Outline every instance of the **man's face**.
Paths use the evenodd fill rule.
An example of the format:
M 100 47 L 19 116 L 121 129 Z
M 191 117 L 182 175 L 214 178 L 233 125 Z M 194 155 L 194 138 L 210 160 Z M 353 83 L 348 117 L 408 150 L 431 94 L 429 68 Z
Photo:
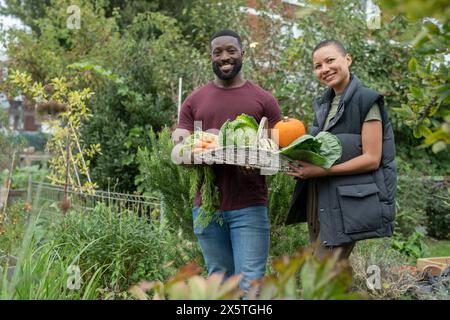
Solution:
M 346 79 L 349 79 L 349 67 L 352 62 L 351 56 L 348 54 L 344 55 L 335 45 L 329 45 L 319 49 L 314 53 L 313 58 L 314 71 L 317 78 L 322 84 L 335 89 L 343 89 L 341 87 L 346 85 Z
M 214 39 L 211 43 L 211 49 L 212 47 L 211 55 L 212 67 L 214 72 L 219 79 L 226 80 L 230 80 L 234 78 L 240 71 L 242 67 L 243 52 L 236 38 L 229 36 L 222 36 Z

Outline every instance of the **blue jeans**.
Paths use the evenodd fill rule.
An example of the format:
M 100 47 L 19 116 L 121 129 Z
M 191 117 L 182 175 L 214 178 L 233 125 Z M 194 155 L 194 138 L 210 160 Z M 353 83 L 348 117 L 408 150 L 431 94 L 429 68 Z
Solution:
M 211 223 L 205 228 L 194 227 L 194 232 L 199 241 L 201 248 L 208 270 L 209 275 L 215 272 L 225 273 L 225 277 L 229 277 L 235 274 L 244 274 L 239 284 L 241 289 L 246 292 L 249 287 L 249 282 L 254 279 L 259 279 L 263 277 L 265 273 L 269 248 L 270 230 L 267 210 L 267 206 L 258 205 L 236 210 L 224 211 L 216 212 L 215 217 Z M 193 208 L 193 221 L 197 218 L 199 212 L 199 208 Z

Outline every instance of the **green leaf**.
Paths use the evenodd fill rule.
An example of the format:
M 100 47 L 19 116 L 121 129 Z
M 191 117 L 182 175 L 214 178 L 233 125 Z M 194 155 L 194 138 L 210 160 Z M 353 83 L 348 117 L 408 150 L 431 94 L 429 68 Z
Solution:
M 423 124 L 421 124 L 420 126 L 419 124 L 418 131 L 420 132 L 421 136 L 426 137 L 430 135 L 431 135 L 432 132 L 431 131 L 428 127 Z
M 411 58 L 408 64 L 408 70 L 411 72 L 416 72 L 417 66 L 417 60 L 415 58 Z
M 251 116 L 244 114 L 242 114 L 237 117 L 236 116 L 236 120 L 241 121 L 243 121 L 246 125 L 247 126 L 254 129 L 254 130 L 258 130 L 259 125 L 258 124 L 255 119 Z
M 439 34 L 440 34 L 440 30 L 438 26 L 432 22 L 431 21 L 427 21 L 424 25 L 424 26 L 428 31 L 429 33 L 434 35 Z
M 432 151 L 435 153 L 438 153 L 445 150 L 447 147 L 447 146 L 444 141 L 439 141 L 435 143 L 434 143 L 432 147 Z
M 279 153 L 293 160 L 302 160 L 325 168 L 329 168 L 342 156 L 342 149 L 341 144 L 338 138 L 329 132 L 321 132 L 315 137 L 306 134 L 297 139 L 288 146 L 280 150 Z
M 335 162 L 341 158 L 342 154 L 342 148 L 340 140 L 334 135 L 328 132 L 320 132 L 316 137 L 317 140 L 321 142 L 320 154 L 325 158 L 326 158 L 327 162 L 323 167 L 326 168 L 330 168 Z
M 413 136 L 417 139 L 421 138 L 422 137 L 422 133 L 419 129 L 418 127 L 416 128 L 414 128 L 413 131 Z

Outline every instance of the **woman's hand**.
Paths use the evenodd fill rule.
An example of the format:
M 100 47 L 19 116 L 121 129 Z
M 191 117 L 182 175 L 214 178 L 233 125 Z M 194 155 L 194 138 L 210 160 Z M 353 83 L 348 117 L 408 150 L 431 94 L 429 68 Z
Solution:
M 306 162 L 297 160 L 296 162 L 301 166 L 296 166 L 289 164 L 289 165 L 294 172 L 288 172 L 285 174 L 296 177 L 303 179 L 306 179 L 326 176 L 328 172 L 329 171 L 323 168 Z

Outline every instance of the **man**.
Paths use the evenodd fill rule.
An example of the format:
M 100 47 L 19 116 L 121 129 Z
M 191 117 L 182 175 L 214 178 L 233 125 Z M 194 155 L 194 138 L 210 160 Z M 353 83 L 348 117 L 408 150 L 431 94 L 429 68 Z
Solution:
M 395 212 L 396 172 L 394 134 L 384 104 L 383 95 L 365 87 L 349 69 L 352 63 L 352 57 L 338 40 L 327 40 L 320 43 L 314 48 L 312 59 L 316 77 L 327 89 L 320 99 L 314 102 L 315 119 L 310 132 L 314 136 L 320 131 L 327 131 L 336 135 L 341 142 L 343 151 L 340 161 L 328 170 L 299 160 L 300 167 L 293 166 L 295 172 L 290 174 L 298 178 L 286 224 L 308 221 L 311 242 L 320 241 L 315 254 L 320 260 L 334 251 L 339 251 L 339 259 L 348 259 L 357 240 L 391 236 L 393 232 Z
M 199 241 L 209 274 L 222 271 L 228 277 L 234 274 L 243 274 L 240 286 L 246 292 L 250 281 L 264 276 L 269 246 L 269 222 L 267 209 L 268 193 L 265 178 L 256 171 L 247 172 L 236 166 L 226 165 L 212 165 L 216 183 L 220 194 L 220 207 L 215 219 L 205 228 L 194 227 L 194 231 Z M 223 30 L 214 34 L 211 39 L 211 61 L 215 79 L 192 93 L 184 102 L 181 109 L 178 127 L 174 133 L 175 137 L 185 137 L 194 131 L 194 122 L 201 121 L 201 130 L 220 129 L 226 120 L 233 120 L 242 113 L 253 116 L 258 123 L 264 115 L 269 121 L 269 127 L 273 127 L 281 118 L 280 108 L 275 98 L 257 85 L 242 78 L 241 71 L 244 53 L 240 37 L 235 31 Z M 201 200 L 199 192 L 195 200 L 193 211 L 193 221 L 198 217 Z

